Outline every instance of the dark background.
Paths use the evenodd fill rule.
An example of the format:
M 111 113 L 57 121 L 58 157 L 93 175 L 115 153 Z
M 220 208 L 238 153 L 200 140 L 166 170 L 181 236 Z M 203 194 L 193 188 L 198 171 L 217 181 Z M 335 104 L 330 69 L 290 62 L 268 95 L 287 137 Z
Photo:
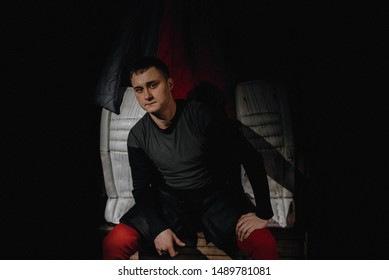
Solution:
M 308 234 L 308 250 L 310 259 L 389 259 L 388 241 L 387 181 L 388 165 L 386 110 L 388 51 L 388 9 L 384 1 L 370 1 L 363 4 L 328 1 L 289 2 L 288 1 L 221 1 L 220 12 L 225 28 L 222 35 L 226 55 L 232 66 L 236 81 L 241 81 L 268 77 L 280 79 L 289 85 L 300 148 L 307 160 L 314 181 L 305 194 L 305 212 Z M 105 204 L 99 153 L 99 124 L 100 108 L 94 102 L 94 89 L 128 1 L 53 1 L 44 4 L 15 2 L 2 10 L 2 39 L 1 128 L 1 246 L 0 253 L 1 259 L 100 259 L 101 237 L 98 228 L 104 221 L 103 214 Z

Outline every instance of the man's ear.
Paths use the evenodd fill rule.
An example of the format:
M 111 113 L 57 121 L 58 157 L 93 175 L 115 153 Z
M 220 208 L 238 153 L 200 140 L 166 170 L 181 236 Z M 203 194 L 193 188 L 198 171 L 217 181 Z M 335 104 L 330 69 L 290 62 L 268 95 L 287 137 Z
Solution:
M 172 90 L 174 86 L 174 83 L 172 78 L 168 78 L 168 85 L 170 90 Z

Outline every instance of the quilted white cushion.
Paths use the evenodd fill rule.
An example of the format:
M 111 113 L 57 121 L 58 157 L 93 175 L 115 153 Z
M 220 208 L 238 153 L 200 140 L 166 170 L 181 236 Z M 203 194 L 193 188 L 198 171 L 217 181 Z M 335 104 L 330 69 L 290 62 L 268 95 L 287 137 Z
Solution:
M 129 131 L 134 125 L 145 113 L 145 112 L 139 105 L 135 97 L 135 94 L 132 88 L 127 88 L 123 98 L 119 116 L 103 108 L 101 116 L 100 133 L 100 152 L 106 191 L 108 197 L 105 209 L 105 221 L 117 224 L 119 220 L 125 213 L 128 209 L 134 205 L 134 199 L 132 195 L 132 182 L 127 150 L 127 137 Z

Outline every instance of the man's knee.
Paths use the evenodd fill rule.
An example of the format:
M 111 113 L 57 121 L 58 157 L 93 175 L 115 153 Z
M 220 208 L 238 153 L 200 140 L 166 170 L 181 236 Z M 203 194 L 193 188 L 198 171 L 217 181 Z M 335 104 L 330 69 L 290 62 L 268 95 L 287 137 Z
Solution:
M 274 237 L 271 232 L 267 229 L 257 229 L 250 234 L 249 237 L 242 241 L 238 241 L 238 246 L 242 249 L 248 253 L 255 259 L 278 259 L 277 246 L 276 241 Z
M 274 237 L 271 232 L 267 229 L 259 229 L 254 231 L 253 231 L 248 238 L 247 238 L 250 244 L 254 247 L 271 249 L 275 249 L 276 247 L 276 241 Z
M 139 242 L 140 237 L 138 232 L 134 229 L 124 224 L 118 224 L 111 230 L 103 240 L 103 259 L 127 259 L 138 250 Z

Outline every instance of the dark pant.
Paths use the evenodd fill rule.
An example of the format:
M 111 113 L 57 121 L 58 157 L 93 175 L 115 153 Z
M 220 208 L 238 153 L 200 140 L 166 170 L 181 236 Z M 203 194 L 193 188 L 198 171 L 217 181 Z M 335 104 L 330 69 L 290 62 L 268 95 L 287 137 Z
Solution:
M 244 214 L 255 211 L 254 205 L 241 193 L 230 191 L 229 192 L 210 188 L 201 190 L 159 190 L 159 201 L 168 227 L 185 243 L 190 246 L 196 245 L 197 232 L 201 231 L 203 232 L 207 242 L 212 242 L 220 249 L 230 255 L 234 255 L 242 249 L 237 246 L 237 238 L 235 230 L 238 219 Z M 126 213 L 121 220 L 121 222 L 128 225 L 140 233 L 140 238 L 146 245 L 153 246 L 154 238 L 150 235 L 150 230 L 145 218 L 135 205 L 135 206 Z

